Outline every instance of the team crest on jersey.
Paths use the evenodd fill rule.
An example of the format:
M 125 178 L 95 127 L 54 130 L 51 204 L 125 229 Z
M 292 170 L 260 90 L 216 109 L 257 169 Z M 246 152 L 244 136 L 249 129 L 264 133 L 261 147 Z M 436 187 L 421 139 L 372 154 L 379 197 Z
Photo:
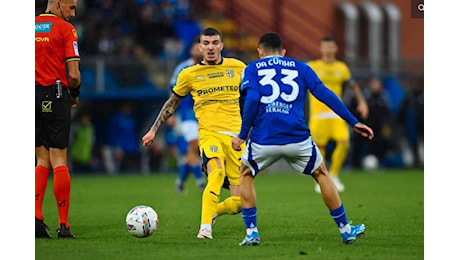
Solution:
M 235 77 L 234 76 L 234 70 L 232 69 L 228 70 L 226 70 L 226 74 L 231 78 Z
M 218 147 L 216 146 L 210 146 L 210 151 L 213 152 L 217 152 L 218 151 Z

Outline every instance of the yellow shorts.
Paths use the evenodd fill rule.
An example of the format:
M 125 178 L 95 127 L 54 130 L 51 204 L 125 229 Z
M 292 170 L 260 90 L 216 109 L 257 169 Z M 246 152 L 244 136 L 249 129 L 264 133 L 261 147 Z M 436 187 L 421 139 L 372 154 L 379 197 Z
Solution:
M 309 123 L 309 127 L 311 132 L 312 140 L 319 146 L 326 146 L 329 141 L 331 140 L 344 142 L 348 142 L 350 137 L 349 130 L 347 123 L 343 119 L 339 118 L 329 118 L 327 119 L 311 119 Z
M 235 151 L 232 147 L 232 136 L 227 135 L 208 131 L 200 131 L 199 136 L 199 143 L 200 151 L 203 162 L 204 169 L 211 158 L 218 158 L 224 166 L 225 173 L 228 179 L 230 185 L 239 185 L 240 181 L 240 173 L 241 159 L 243 152 L 245 148 L 245 143 L 241 145 L 241 151 Z

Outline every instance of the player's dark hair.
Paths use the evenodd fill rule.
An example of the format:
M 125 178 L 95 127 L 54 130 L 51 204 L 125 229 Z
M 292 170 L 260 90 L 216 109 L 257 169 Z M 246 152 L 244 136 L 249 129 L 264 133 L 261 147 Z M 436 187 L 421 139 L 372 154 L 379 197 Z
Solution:
M 217 29 L 212 27 L 209 27 L 203 30 L 202 31 L 199 36 L 200 42 L 202 36 L 210 36 L 219 35 L 221 42 L 223 41 L 223 37 L 221 32 Z
M 336 38 L 335 37 L 331 35 L 328 35 L 326 36 L 320 41 L 325 42 L 336 42 Z
M 261 37 L 258 44 L 259 48 L 266 50 L 269 50 L 281 52 L 283 47 L 282 46 L 282 41 L 280 35 L 274 32 L 268 32 L 261 36 Z

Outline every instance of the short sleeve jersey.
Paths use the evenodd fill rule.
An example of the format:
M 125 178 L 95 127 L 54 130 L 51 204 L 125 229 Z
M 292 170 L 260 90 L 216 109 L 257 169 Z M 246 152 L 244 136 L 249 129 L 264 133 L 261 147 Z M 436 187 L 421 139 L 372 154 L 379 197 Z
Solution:
M 177 96 L 184 97 L 189 93 L 193 96 L 195 114 L 199 124 L 199 132 L 206 131 L 211 131 L 235 135 L 239 132 L 241 125 L 241 118 L 239 102 L 240 94 L 240 88 L 242 72 L 246 65 L 242 61 L 232 58 L 222 58 L 222 63 L 215 65 L 207 65 L 200 63 L 182 70 L 179 74 L 176 85 L 171 89 Z
M 80 57 L 78 47 L 78 36 L 76 30 L 73 25 L 53 14 L 48 13 L 39 15 L 35 19 L 35 85 L 47 86 L 55 84 L 57 77 L 61 80 L 63 86 L 68 87 L 68 84 L 66 68 L 66 62 L 73 60 L 80 60 Z
M 349 69 L 345 63 L 341 61 L 335 61 L 332 63 L 327 63 L 319 59 L 309 62 L 308 64 L 316 73 L 325 86 L 333 92 L 340 98 L 342 98 L 343 90 L 343 84 L 351 79 L 351 74 Z M 332 115 L 334 112 L 324 104 L 319 101 L 314 97 L 310 93 L 309 97 L 310 103 L 310 118 L 314 118 L 319 117 L 326 114 Z

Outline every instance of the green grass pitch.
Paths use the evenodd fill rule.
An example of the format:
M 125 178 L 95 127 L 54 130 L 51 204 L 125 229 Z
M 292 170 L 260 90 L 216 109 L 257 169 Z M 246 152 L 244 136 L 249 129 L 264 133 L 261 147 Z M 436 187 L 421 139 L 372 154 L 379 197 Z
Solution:
M 244 238 L 245 228 L 241 215 L 219 217 L 213 229 L 214 240 L 201 240 L 196 238 L 200 222 L 201 206 L 201 196 L 191 175 L 187 181 L 185 194 L 177 194 L 173 188 L 176 175 L 154 174 L 147 176 L 136 174 L 126 174 L 112 177 L 104 176 L 73 175 L 72 180 L 69 221 L 76 239 L 57 239 L 56 232 L 58 217 L 51 178 L 44 201 L 43 211 L 52 239 L 35 239 L 35 259 L 220 259 L 392 259 L 424 259 L 424 178 L 422 170 L 387 170 L 370 173 L 362 171 L 346 171 L 341 178 L 346 185 L 346 191 L 340 194 L 349 219 L 356 223 L 366 223 L 366 234 L 351 245 L 343 245 L 340 235 L 320 195 L 314 192 L 314 182 L 311 177 L 292 173 L 272 173 L 260 174 L 255 180 L 258 203 L 258 226 L 261 237 L 261 245 L 257 247 L 239 247 L 238 243 Z M 137 238 L 130 235 L 125 228 L 125 216 L 132 207 L 141 204 L 149 205 L 159 213 L 159 229 L 149 238 Z M 222 190 L 221 199 L 229 195 L 228 190 Z

